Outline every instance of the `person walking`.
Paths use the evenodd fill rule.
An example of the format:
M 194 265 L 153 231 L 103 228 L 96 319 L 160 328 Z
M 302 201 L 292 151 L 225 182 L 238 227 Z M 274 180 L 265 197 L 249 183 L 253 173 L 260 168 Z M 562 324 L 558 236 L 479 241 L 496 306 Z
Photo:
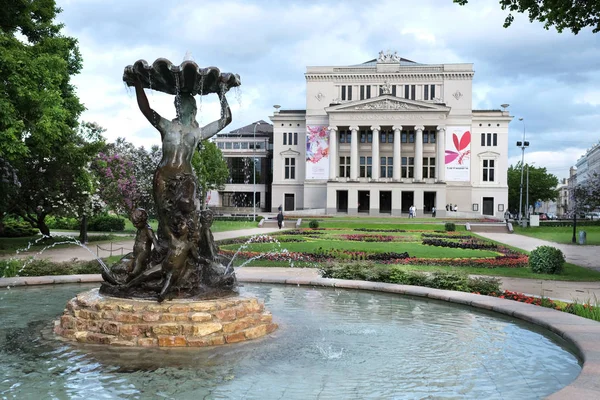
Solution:
M 432 217 L 435 218 L 436 216 L 436 208 L 434 205 L 432 208 Z
M 277 220 L 279 229 L 281 229 L 283 225 L 283 222 L 284 218 L 283 214 L 281 210 L 279 210 L 279 212 L 277 216 Z

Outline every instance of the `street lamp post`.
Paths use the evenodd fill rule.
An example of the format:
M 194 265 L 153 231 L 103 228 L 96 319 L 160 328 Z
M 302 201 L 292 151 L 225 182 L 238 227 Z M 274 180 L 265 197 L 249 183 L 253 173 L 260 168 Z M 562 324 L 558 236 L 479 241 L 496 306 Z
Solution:
M 260 122 L 256 122 L 254 126 L 253 133 L 253 222 L 257 221 L 256 220 L 256 129 L 259 124 L 260 126 Z
M 523 190 L 524 167 L 524 154 L 525 148 L 529 146 L 529 142 L 525 141 L 525 124 L 523 118 L 519 118 L 520 121 L 523 122 L 523 141 L 517 141 L 517 147 L 520 147 L 522 151 L 521 170 L 520 188 L 519 203 L 519 220 L 521 223 L 523 214 L 522 212 Z

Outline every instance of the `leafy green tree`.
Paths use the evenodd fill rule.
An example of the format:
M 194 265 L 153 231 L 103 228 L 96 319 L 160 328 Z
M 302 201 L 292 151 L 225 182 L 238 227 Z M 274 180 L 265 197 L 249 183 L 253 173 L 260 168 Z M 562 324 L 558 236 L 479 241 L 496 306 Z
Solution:
M 20 186 L 20 183 L 18 179 L 17 172 L 12 166 L 12 165 L 0 157 L 0 236 L 3 236 L 4 230 L 4 225 L 3 221 L 10 211 L 11 203 L 10 199 L 15 196 Z
M 217 147 L 215 143 L 208 141 L 204 141 L 199 144 L 197 153 L 195 152 L 192 162 L 198 181 L 199 196 L 202 201 L 202 208 L 205 208 L 208 192 L 212 190 L 222 190 L 229 179 L 229 172 L 226 161 L 223 158 L 221 150 Z
M 544 27 L 548 29 L 553 25 L 559 33 L 566 29 L 570 29 L 576 35 L 580 30 L 587 27 L 593 28 L 593 34 L 600 31 L 600 0 L 499 0 L 502 10 L 508 10 L 509 13 L 505 20 L 504 25 L 505 28 L 510 26 L 514 20 L 513 12 L 523 13 L 527 13 L 530 21 L 532 22 L 536 20 L 544 23 Z M 468 0 L 453 0 L 456 4 L 464 5 L 468 3 Z
M 581 213 L 594 211 L 600 208 L 600 176 L 598 173 L 594 173 L 582 184 L 578 184 L 574 190 L 574 211 Z
M 0 156 L 11 162 L 18 156 L 25 155 L 34 147 L 37 154 L 51 155 L 53 140 L 72 133 L 78 126 L 78 117 L 84 108 L 78 98 L 69 78 L 80 71 L 82 65 L 76 39 L 60 34 L 62 25 L 54 23 L 55 17 L 61 10 L 55 6 L 55 0 L 10 0 L 1 4 L 0 11 L 0 90 Z
M 529 204 L 533 204 L 537 201 L 546 201 L 555 200 L 559 194 L 556 188 L 558 184 L 558 179 L 555 175 L 548 173 L 545 167 L 536 167 L 526 164 L 524 169 L 523 190 L 523 213 L 525 213 L 527 205 L 525 204 L 526 200 L 527 180 L 527 168 L 529 168 Z M 509 202 L 509 210 L 514 212 L 519 210 L 520 187 L 521 177 L 521 164 L 520 162 L 515 166 L 510 166 L 508 170 Z
M 86 209 L 93 191 L 93 181 L 88 166 L 93 158 L 104 145 L 103 140 L 98 131 L 83 130 L 72 130 L 70 135 L 63 135 L 53 140 L 48 148 L 48 154 L 44 151 L 39 152 L 37 147 L 29 146 L 28 153 L 15 161 L 21 186 L 13 199 L 12 208 L 13 212 L 38 229 L 44 235 L 51 236 L 45 221 L 47 215 L 70 216 L 79 216 Z

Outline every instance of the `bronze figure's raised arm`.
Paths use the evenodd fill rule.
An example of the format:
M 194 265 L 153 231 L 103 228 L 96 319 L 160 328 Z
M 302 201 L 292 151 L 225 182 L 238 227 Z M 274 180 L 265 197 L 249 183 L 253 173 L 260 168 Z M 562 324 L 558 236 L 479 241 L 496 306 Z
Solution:
M 138 252 L 144 256 L 134 260 L 134 266 L 125 282 L 116 275 L 106 277 L 101 290 L 105 293 L 123 297 L 135 297 L 156 298 L 160 301 L 174 297 L 192 297 L 203 298 L 224 295 L 235 289 L 236 283 L 234 272 L 226 272 L 226 267 L 219 267 L 218 249 L 210 232 L 211 218 L 200 218 L 200 203 L 197 197 L 197 183 L 191 161 L 200 141 L 212 137 L 232 122 L 232 114 L 225 95 L 229 89 L 240 85 L 239 76 L 232 74 L 221 74 L 217 68 L 212 67 L 201 69 L 194 62 L 186 61 L 179 66 L 174 66 L 166 59 L 157 59 L 152 66 L 141 60 L 125 68 L 123 80 L 135 89 L 138 106 L 145 117 L 160 132 L 162 141 L 162 158 L 154 173 L 153 189 L 158 221 L 158 236 L 150 257 L 145 250 Z M 216 93 L 221 105 L 221 118 L 201 128 L 196 120 L 197 109 L 194 95 L 206 95 Z M 152 89 L 175 95 L 176 118 L 170 121 L 162 117 L 150 107 L 144 88 Z

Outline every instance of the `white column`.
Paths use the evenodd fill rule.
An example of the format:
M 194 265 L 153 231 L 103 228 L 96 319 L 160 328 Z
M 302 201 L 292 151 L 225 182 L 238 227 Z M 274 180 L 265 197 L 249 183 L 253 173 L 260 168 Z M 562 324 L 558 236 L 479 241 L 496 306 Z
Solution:
M 372 179 L 378 180 L 380 176 L 379 171 L 379 140 L 380 126 L 372 126 L 371 128 L 373 137 L 372 142 Z
M 445 126 L 437 126 L 436 144 L 437 146 L 436 164 L 437 180 L 442 183 L 445 179 Z
M 350 180 L 357 180 L 358 178 L 359 157 L 358 154 L 358 132 L 359 128 L 355 126 L 350 128 L 351 132 L 351 157 Z
M 415 171 L 414 176 L 415 181 L 423 181 L 422 167 L 423 169 L 423 134 L 424 126 L 415 126 L 415 154 L 414 167 Z
M 401 178 L 401 134 L 402 126 L 397 125 L 392 128 L 394 131 L 393 156 L 393 180 L 398 182 Z
M 335 180 L 337 176 L 337 145 L 338 147 L 337 138 L 337 126 L 328 126 L 329 134 L 329 180 Z

